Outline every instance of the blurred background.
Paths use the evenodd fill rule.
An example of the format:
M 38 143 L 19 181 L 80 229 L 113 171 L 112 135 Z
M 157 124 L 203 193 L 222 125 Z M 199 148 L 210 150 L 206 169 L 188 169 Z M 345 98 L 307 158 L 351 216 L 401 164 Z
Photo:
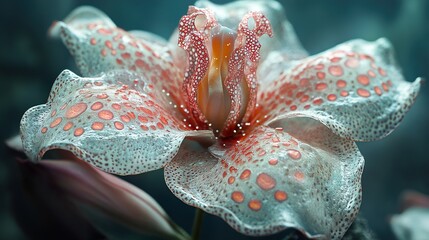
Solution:
M 92 5 L 104 11 L 117 25 L 126 30 L 140 29 L 152 32 L 168 38 L 177 25 L 178 21 L 193 1 L 174 1 L 174 7 L 171 0 L 143 1 L 139 0 L 105 1 L 86 0 L 38 1 L 34 0 L 18 1 L 3 1 L 0 10 L 0 28 L 2 32 L 0 40 L 0 137 L 1 141 L 18 133 L 20 118 L 25 111 L 32 106 L 45 103 L 53 82 L 62 69 L 70 69 L 77 72 L 74 63 L 67 50 L 59 40 L 52 40 L 47 37 L 47 31 L 53 20 L 62 20 L 76 7 L 82 5 Z M 282 0 L 286 13 L 304 47 L 311 54 L 318 53 L 350 39 L 359 38 L 374 40 L 381 37 L 387 37 L 392 43 L 396 52 L 396 57 L 406 79 L 411 82 L 417 77 L 429 78 L 429 0 L 369 0 L 351 1 L 329 0 L 322 1 L 310 0 Z M 398 129 L 385 139 L 375 142 L 358 144 L 366 161 L 363 177 L 363 200 L 361 208 L 361 214 L 379 239 L 395 239 L 387 221 L 391 215 L 399 212 L 399 199 L 403 191 L 410 189 L 429 194 L 429 87 L 425 84 L 415 104 Z M 43 236 L 49 237 L 50 226 L 42 225 L 39 220 L 44 211 L 34 211 L 29 208 L 24 195 L 20 192 L 19 173 L 14 160 L 2 145 L 0 149 L 0 239 L 29 239 L 30 234 L 39 239 Z M 125 178 L 153 196 L 173 219 L 187 230 L 191 228 L 194 210 L 174 197 L 165 185 L 162 170 Z M 205 215 L 201 239 L 254 239 L 238 234 L 219 218 Z M 214 3 L 223 3 L 228 1 L 218 0 Z M 14 217 L 14 212 L 19 213 L 20 217 Z M 264 239 L 279 239 L 278 236 Z

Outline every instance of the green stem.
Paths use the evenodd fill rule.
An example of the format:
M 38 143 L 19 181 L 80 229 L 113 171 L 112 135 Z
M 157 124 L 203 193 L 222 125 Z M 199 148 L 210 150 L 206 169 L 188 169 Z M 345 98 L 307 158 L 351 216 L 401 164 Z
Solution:
M 203 213 L 204 213 L 201 209 L 197 208 L 196 208 L 194 220 L 192 231 L 192 240 L 198 240 L 200 235 L 202 222 L 203 217 Z

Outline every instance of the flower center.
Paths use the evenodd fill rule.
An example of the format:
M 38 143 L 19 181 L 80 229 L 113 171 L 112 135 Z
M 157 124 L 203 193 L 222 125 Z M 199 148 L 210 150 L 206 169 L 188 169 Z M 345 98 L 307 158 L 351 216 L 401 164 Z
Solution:
M 248 121 L 255 106 L 257 88 L 256 71 L 259 60 L 259 50 L 261 46 L 257 39 L 266 32 L 270 37 L 272 33 L 270 23 L 261 13 L 251 12 L 244 16 L 236 31 L 222 26 L 216 22 L 214 15 L 210 10 L 190 7 L 187 15 L 183 16 L 179 25 L 179 36 L 178 45 L 188 52 L 188 65 L 183 84 L 183 88 L 188 107 L 191 111 L 191 116 L 199 127 L 211 128 L 216 136 L 229 137 L 237 132 L 235 128 Z M 255 27 L 249 29 L 249 18 L 253 18 Z

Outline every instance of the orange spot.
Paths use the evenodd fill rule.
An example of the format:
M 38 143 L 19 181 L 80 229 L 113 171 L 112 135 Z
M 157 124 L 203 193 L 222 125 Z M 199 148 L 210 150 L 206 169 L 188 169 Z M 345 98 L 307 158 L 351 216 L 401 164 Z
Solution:
M 296 105 L 292 105 L 290 108 L 290 110 L 294 111 L 298 108 L 297 107 Z
M 331 101 L 335 101 L 337 98 L 335 94 L 329 94 L 327 97 L 328 100 Z
M 105 42 L 105 46 L 110 49 L 113 49 L 113 45 L 112 45 L 111 41 L 107 40 Z
M 316 76 L 320 79 L 322 79 L 320 80 L 324 79 L 326 74 L 323 72 L 317 72 Z
M 342 76 L 343 74 L 343 70 L 341 66 L 335 65 L 334 66 L 330 66 L 328 69 L 329 73 L 334 76 Z
M 277 190 L 274 194 L 274 197 L 277 201 L 282 202 L 286 200 L 287 200 L 288 196 L 287 196 L 286 192 L 278 190 L 278 192 Z
M 43 127 L 41 130 L 41 134 L 42 132 L 43 134 L 47 132 L 48 128 L 47 127 Z
M 113 119 L 113 113 L 111 111 L 107 110 L 103 110 L 99 112 L 98 115 L 98 116 L 100 119 L 109 120 Z
M 369 76 L 373 78 L 377 76 L 376 75 L 372 70 L 369 70 L 368 73 Z
M 75 118 L 82 114 L 82 113 L 86 111 L 87 107 L 87 104 L 85 103 L 77 103 L 69 108 L 66 112 L 65 116 L 70 119 Z
M 96 96 L 98 99 L 104 99 L 108 98 L 108 95 L 104 93 L 100 94 Z
M 382 86 L 383 90 L 387 92 L 388 90 L 389 92 L 389 88 L 387 84 L 386 83 L 382 83 Z
M 276 183 L 276 180 L 269 175 L 265 173 L 262 173 L 257 176 L 256 182 L 259 187 L 264 190 L 269 190 L 275 187 Z
M 256 199 L 253 199 L 249 201 L 248 206 L 251 210 L 255 211 L 259 211 L 261 209 L 262 205 L 261 201 L 260 201 Z
M 130 118 L 128 115 L 123 115 L 120 117 L 123 122 L 130 122 L 131 119 Z
M 267 153 L 265 152 L 267 151 L 263 150 L 257 155 L 260 157 L 265 155 Z
M 231 198 L 234 202 L 238 203 L 242 203 L 244 200 L 244 194 L 242 192 L 238 191 L 234 191 L 231 195 Z
M 129 59 L 131 57 L 130 53 L 124 53 L 120 55 L 122 56 L 121 57 L 124 59 Z
M 251 171 L 247 169 L 243 171 L 240 176 L 240 179 L 244 180 L 249 178 L 251 174 Z
M 139 121 L 143 123 L 147 123 L 149 121 L 148 118 L 147 118 L 143 116 L 138 116 Z
M 342 59 L 339 57 L 334 57 L 329 60 L 332 62 L 338 62 Z
M 344 97 L 348 96 L 350 94 L 346 91 L 342 90 L 340 93 L 341 96 Z
M 370 80 L 368 76 L 366 75 L 360 75 L 357 77 L 357 81 L 361 84 L 365 86 L 369 84 Z
M 116 121 L 115 123 L 114 121 L 114 125 L 116 129 L 121 130 L 124 128 L 124 124 L 120 122 Z
M 100 122 L 94 122 L 91 127 L 93 130 L 102 130 L 104 128 L 104 124 Z
M 164 125 L 161 123 L 159 122 L 156 124 L 158 129 L 164 129 Z
M 233 184 L 235 181 L 235 177 L 232 176 L 228 178 L 228 184 Z
M 365 89 L 360 88 L 357 90 L 357 94 L 362 97 L 369 97 L 371 95 L 369 91 Z
M 294 174 L 295 179 L 299 181 L 305 180 L 304 179 L 304 173 L 300 171 L 296 171 Z
M 300 80 L 300 85 L 301 87 L 305 87 L 309 85 L 309 79 L 308 78 L 304 78 Z
M 68 122 L 64 125 L 63 129 L 64 131 L 68 131 L 69 130 L 73 127 L 73 123 L 72 122 Z
M 342 80 L 338 80 L 336 84 L 338 88 L 342 88 L 346 87 L 347 84 L 346 81 Z
M 320 91 L 326 89 L 327 88 L 327 84 L 325 83 L 320 83 L 316 84 L 316 90 Z
M 107 53 L 106 49 L 102 49 L 101 51 L 101 55 L 105 57 L 107 54 Z
M 271 165 L 276 165 L 278 162 L 278 160 L 276 159 L 271 159 L 267 162 Z
M 300 159 L 301 158 L 301 154 L 298 150 L 292 149 L 290 149 L 286 152 L 288 152 L 288 156 L 293 159 L 296 160 Z
M 57 126 L 62 122 L 62 118 L 60 117 L 57 118 L 51 122 L 50 127 L 51 128 L 53 128 Z
M 161 115 L 160 120 L 163 124 L 167 125 L 168 123 L 167 119 L 163 116 L 162 117 Z
M 379 75 L 386 76 L 386 71 L 385 73 L 384 69 L 381 68 L 381 66 L 379 69 L 378 67 L 378 72 L 381 74 Z
M 354 58 L 349 58 L 351 59 L 348 59 L 345 63 L 346 66 L 350 68 L 355 68 L 359 66 L 359 62 L 358 60 Z
M 142 130 L 146 131 L 150 129 L 146 126 L 144 125 L 142 125 L 140 126 Z
M 146 63 L 142 60 L 141 59 L 137 59 L 135 62 L 135 65 L 140 68 L 144 69 L 148 67 Z
M 100 109 L 103 108 L 103 104 L 100 102 L 95 102 L 91 107 L 91 109 L 95 111 Z
M 95 38 L 91 38 L 90 41 L 91 46 L 92 45 L 96 45 L 97 41 Z
M 373 88 L 375 89 L 374 90 L 377 95 L 381 96 L 382 94 L 382 90 L 377 86 Z
M 75 136 L 77 137 L 80 136 L 84 133 L 84 129 L 82 128 L 77 128 L 76 130 L 75 128 L 74 135 Z
M 54 111 L 56 110 L 52 111 L 51 116 L 52 117 L 56 115 L 56 111 Z
M 323 102 L 323 100 L 319 98 L 317 100 L 316 98 L 313 102 L 313 104 L 318 105 L 322 104 Z
M 121 108 L 121 106 L 119 104 L 115 103 L 113 105 L 112 103 L 112 108 L 116 110 L 120 110 Z

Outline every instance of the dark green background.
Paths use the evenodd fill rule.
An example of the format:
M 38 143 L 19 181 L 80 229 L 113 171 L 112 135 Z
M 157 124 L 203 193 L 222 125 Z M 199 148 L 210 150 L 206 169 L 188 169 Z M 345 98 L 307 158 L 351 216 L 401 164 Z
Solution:
M 129 0 L 81 1 L 77 0 L 45 1 L 27 0 L 29 1 L 0 1 L 0 122 L 1 140 L 18 133 L 20 117 L 29 107 L 45 102 L 53 82 L 57 75 L 65 68 L 75 70 L 74 62 L 61 42 L 47 38 L 47 30 L 53 20 L 61 20 L 76 7 L 82 5 L 93 5 L 107 13 L 117 25 L 127 30 L 138 29 L 153 32 L 167 38 L 176 26 L 180 17 L 186 13 L 187 7 L 193 1 L 163 0 L 147 1 Z M 304 46 L 312 55 L 353 38 L 373 40 L 383 36 L 390 39 L 396 51 L 396 56 L 406 78 L 411 81 L 420 76 L 429 78 L 429 0 L 365 0 L 355 1 L 333 0 L 286 0 L 282 2 L 287 14 Z M 388 224 L 389 216 L 399 211 L 398 200 L 402 191 L 412 189 L 429 194 L 429 90 L 426 83 L 413 107 L 397 130 L 385 139 L 375 142 L 358 144 L 366 160 L 363 178 L 363 198 L 361 213 L 380 239 L 392 239 L 393 235 Z M 2 145 L 0 152 L 0 239 L 26 239 L 25 235 L 14 219 L 11 212 L 13 203 L 20 214 L 26 214 L 27 222 L 34 222 L 36 226 L 38 217 L 20 209 L 20 196 L 13 198 L 11 194 L 19 189 L 15 164 Z M 161 170 L 147 174 L 125 178 L 150 193 L 161 204 L 174 220 L 183 225 L 185 229 L 190 230 L 194 209 L 183 204 L 171 194 L 165 185 Z M 217 217 L 206 216 L 203 227 L 203 239 L 249 239 L 233 231 L 229 226 Z M 280 239 L 277 234 L 272 239 Z M 227 1 L 214 1 L 218 3 Z

